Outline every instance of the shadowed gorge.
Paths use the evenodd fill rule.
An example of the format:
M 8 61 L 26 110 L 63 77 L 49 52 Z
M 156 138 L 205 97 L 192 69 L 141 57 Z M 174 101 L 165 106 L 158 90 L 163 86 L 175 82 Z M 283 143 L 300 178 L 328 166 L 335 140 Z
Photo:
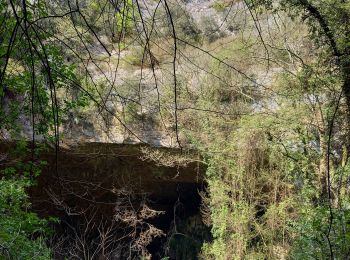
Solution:
M 127 246 L 133 238 L 128 235 L 128 228 L 123 221 L 115 221 L 117 212 L 130 208 L 138 209 L 143 202 L 151 209 L 161 213 L 148 220 L 154 227 L 160 229 L 164 234 L 145 246 L 155 259 L 161 259 L 166 250 L 174 259 L 180 255 L 191 258 L 195 257 L 203 241 L 210 239 L 209 229 L 202 223 L 200 213 L 201 198 L 200 193 L 204 187 L 203 176 L 205 169 L 201 163 L 190 162 L 185 166 L 163 166 L 156 162 L 145 158 L 140 145 L 132 145 L 91 143 L 67 149 L 62 149 L 58 152 L 56 169 L 56 157 L 54 152 L 43 154 L 43 159 L 49 162 L 49 166 L 45 168 L 37 180 L 38 184 L 32 188 L 30 194 L 33 205 L 33 210 L 43 217 L 56 216 L 60 219 L 60 223 L 54 226 L 55 236 L 51 243 L 60 243 L 60 249 L 55 252 L 57 259 L 63 259 L 73 253 L 68 250 L 75 250 L 66 244 L 76 243 L 76 232 L 80 232 L 79 228 L 86 229 L 84 234 L 78 234 L 86 239 L 86 247 L 91 247 L 90 254 L 96 253 L 95 257 L 101 257 L 106 253 L 112 258 L 123 257 L 122 250 L 127 251 Z M 92 242 L 97 239 L 101 227 L 106 228 L 114 240 L 122 239 L 119 244 L 109 241 L 104 253 Z M 174 154 L 180 154 L 180 150 L 153 148 L 149 151 L 163 150 Z M 177 245 L 184 239 L 193 246 L 181 248 Z M 134 232 L 140 232 L 143 227 L 139 225 Z M 178 230 L 174 230 L 176 224 Z M 66 245 L 65 251 L 63 245 Z

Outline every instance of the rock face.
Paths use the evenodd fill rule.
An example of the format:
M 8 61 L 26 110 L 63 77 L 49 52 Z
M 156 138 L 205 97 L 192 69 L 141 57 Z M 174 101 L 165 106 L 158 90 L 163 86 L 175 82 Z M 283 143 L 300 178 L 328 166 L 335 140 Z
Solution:
M 150 44 L 150 58 L 142 43 L 144 35 L 138 36 L 141 43 L 127 42 L 127 48 L 121 49 L 107 39 L 106 35 L 100 35 L 110 50 L 111 56 L 107 57 L 103 48 L 97 43 L 92 47 L 89 54 L 97 60 L 86 64 L 86 69 L 97 89 L 101 83 L 108 91 L 99 93 L 100 108 L 91 109 L 80 115 L 75 114 L 72 118 L 66 119 L 60 130 L 64 137 L 63 142 L 68 144 L 100 142 L 100 143 L 137 144 L 147 144 L 157 147 L 179 147 L 178 138 L 183 146 L 190 145 L 181 129 L 177 134 L 174 130 L 176 123 L 181 128 L 181 115 L 186 119 L 184 109 L 179 116 L 179 122 L 175 121 L 174 87 L 172 67 L 171 67 L 173 47 L 170 43 L 164 7 L 157 5 L 157 1 L 139 1 L 142 16 L 145 20 L 149 19 L 149 24 L 156 10 L 156 30 Z M 191 1 L 169 2 L 179 35 L 192 42 L 192 38 L 201 37 L 210 43 L 220 39 L 234 37 L 236 32 L 228 18 L 229 13 L 233 16 L 243 16 L 245 5 L 240 1 L 195 0 Z M 192 62 L 193 49 L 188 54 L 184 48 L 178 56 L 179 64 L 176 69 L 178 76 L 178 91 L 182 92 L 186 88 L 194 92 L 202 84 L 199 77 L 205 77 L 206 72 L 199 70 Z M 181 102 L 179 101 L 178 108 L 193 106 L 191 99 L 183 96 Z M 156 60 L 153 68 L 150 63 L 150 59 Z M 189 74 L 190 70 L 197 71 L 194 76 Z M 194 45 L 201 46 L 199 42 Z
M 50 186 L 55 194 L 63 194 L 75 195 L 77 199 L 85 200 L 92 203 L 105 202 L 105 203 L 114 202 L 113 194 L 117 194 L 117 190 L 131 190 L 138 194 L 145 194 L 161 208 L 165 205 L 175 202 L 179 196 L 192 196 L 196 189 L 202 187 L 203 181 L 204 168 L 202 164 L 194 161 L 196 158 L 194 154 L 188 154 L 183 156 L 193 156 L 180 166 L 176 161 L 170 161 L 171 157 L 181 155 L 180 150 L 159 149 L 138 145 L 107 144 L 99 143 L 90 143 L 68 149 L 61 148 L 57 156 L 57 166 L 55 152 L 48 153 L 42 156 L 50 163 L 39 178 L 39 186 L 35 188 L 32 194 L 33 198 L 43 196 L 44 188 Z M 151 153 L 156 150 L 158 155 L 169 158 L 166 166 L 151 159 L 145 152 Z M 73 190 L 77 194 L 72 194 Z
M 125 40 L 122 47 L 108 38 L 106 30 L 97 31 L 98 35 L 110 52 L 109 56 L 97 41 L 87 46 L 79 46 L 77 51 L 81 57 L 89 58 L 85 65 L 79 60 L 70 57 L 70 62 L 80 64 L 81 74 L 87 75 L 81 86 L 92 93 L 97 102 L 90 102 L 85 108 L 70 108 L 65 118 L 61 118 L 60 137 L 62 147 L 87 143 L 147 144 L 157 147 L 165 147 L 178 148 L 180 139 L 182 146 L 190 146 L 188 135 L 182 130 L 192 123 L 186 114 L 193 106 L 204 111 L 209 108 L 195 103 L 198 96 L 198 90 L 206 84 L 207 73 L 219 68 L 211 68 L 206 54 L 188 46 L 179 40 L 179 49 L 176 66 L 178 99 L 176 121 L 175 116 L 174 83 L 172 67 L 173 47 L 163 5 L 158 6 L 156 1 L 139 1 L 141 13 L 145 20 L 151 19 L 156 10 L 156 29 L 153 33 L 148 51 L 144 46 L 145 36 L 140 29 L 140 24 L 136 24 L 140 34 Z M 211 51 L 216 55 L 215 51 L 221 46 L 229 47 L 233 41 L 240 37 L 237 33 L 244 26 L 249 26 L 249 32 L 257 33 L 253 26 L 249 24 L 246 8 L 243 1 L 209 0 L 192 0 L 175 2 L 169 1 L 179 38 L 187 40 L 195 45 Z M 29 117 L 21 116 L 20 120 L 23 127 L 21 134 L 31 140 L 32 132 L 31 121 Z M 59 105 L 63 106 L 68 96 L 73 99 L 82 94 L 77 90 L 73 93 L 57 93 L 59 98 Z M 227 88 L 231 88 L 242 81 L 237 74 L 232 81 L 227 81 Z M 259 84 L 265 84 L 262 75 L 257 75 Z M 260 74 L 258 69 L 252 68 L 253 74 Z M 150 64 L 150 60 L 155 60 L 153 68 Z M 2 133 L 6 138 L 10 138 L 8 133 Z M 41 136 L 36 136 L 36 140 L 40 140 Z M 224 55 L 224 61 L 228 58 Z M 175 128 L 180 129 L 176 133 Z

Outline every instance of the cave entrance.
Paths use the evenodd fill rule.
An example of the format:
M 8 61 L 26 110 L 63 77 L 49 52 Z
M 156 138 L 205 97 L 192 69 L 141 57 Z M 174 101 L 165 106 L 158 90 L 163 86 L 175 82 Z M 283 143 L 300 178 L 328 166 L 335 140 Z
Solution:
M 52 226 L 55 232 L 49 242 L 55 254 L 55 259 L 135 259 L 142 256 L 146 259 L 196 259 L 198 253 L 203 242 L 210 239 L 209 229 L 203 223 L 200 212 L 201 200 L 200 194 L 204 188 L 203 176 L 205 169 L 197 160 L 177 160 L 171 161 L 171 158 L 181 158 L 178 150 L 154 148 L 136 145 L 126 145 L 91 143 L 68 149 L 61 149 L 57 156 L 53 152 L 44 154 L 44 159 L 50 163 L 38 179 L 38 184 L 31 192 L 31 196 L 34 210 L 41 216 L 56 216 L 60 221 Z M 151 153 L 156 153 L 158 159 L 152 158 Z M 185 155 L 194 158 L 194 153 Z

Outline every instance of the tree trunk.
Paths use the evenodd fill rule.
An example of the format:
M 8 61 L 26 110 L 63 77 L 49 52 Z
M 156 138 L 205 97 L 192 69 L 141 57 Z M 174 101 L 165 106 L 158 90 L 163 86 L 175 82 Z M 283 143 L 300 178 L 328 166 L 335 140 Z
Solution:
M 346 100 L 346 106 L 347 112 L 346 110 L 347 116 L 347 123 L 345 131 L 346 129 L 346 134 L 349 134 L 350 132 L 350 88 L 350 58 L 347 54 L 347 57 L 343 57 L 347 60 L 343 62 L 342 66 L 343 80 L 344 80 L 342 88 L 343 93 Z M 347 139 L 347 145 L 349 148 L 349 142 Z
M 318 127 L 320 143 L 320 151 L 321 157 L 319 163 L 319 175 L 320 191 L 320 195 L 322 199 L 323 199 L 327 198 L 328 190 L 328 154 L 327 131 L 327 127 L 324 121 L 322 114 L 321 107 L 316 113 L 316 115 Z

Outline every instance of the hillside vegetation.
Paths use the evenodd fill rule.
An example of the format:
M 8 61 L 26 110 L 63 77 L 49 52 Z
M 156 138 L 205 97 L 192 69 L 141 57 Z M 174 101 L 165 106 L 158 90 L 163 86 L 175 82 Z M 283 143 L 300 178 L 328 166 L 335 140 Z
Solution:
M 48 163 L 40 155 L 53 147 L 58 154 L 60 147 L 88 143 L 114 143 L 147 144 L 153 147 L 165 147 L 181 151 L 180 155 L 144 148 L 144 160 L 155 161 L 159 167 L 184 167 L 191 163 L 201 163 L 205 169 L 205 189 L 201 191 L 201 222 L 210 229 L 211 237 L 192 247 L 195 253 L 186 255 L 176 250 L 184 246 L 171 236 L 154 257 L 148 252 L 152 241 L 166 235 L 162 231 L 144 221 L 162 214 L 141 203 L 143 211 L 135 219 L 117 207 L 114 217 L 136 230 L 133 234 L 134 244 L 130 243 L 130 253 L 118 256 L 127 259 L 269 259 L 348 259 L 350 252 L 350 168 L 349 160 L 350 94 L 350 2 L 342 0 L 203 0 L 175 1 L 171 0 L 75 1 L 28 1 L 0 0 L 0 143 L 11 142 L 11 149 L 0 149 L 0 259 L 55 259 L 58 244 L 54 244 L 55 231 L 49 228 L 59 221 L 56 217 L 41 217 L 31 210 L 30 188 L 36 185 L 38 178 Z M 66 257 L 70 259 L 119 259 L 99 250 L 97 254 L 86 254 L 92 247 Z M 174 236 L 178 234 L 175 220 Z M 143 226 L 151 227 L 144 233 Z

